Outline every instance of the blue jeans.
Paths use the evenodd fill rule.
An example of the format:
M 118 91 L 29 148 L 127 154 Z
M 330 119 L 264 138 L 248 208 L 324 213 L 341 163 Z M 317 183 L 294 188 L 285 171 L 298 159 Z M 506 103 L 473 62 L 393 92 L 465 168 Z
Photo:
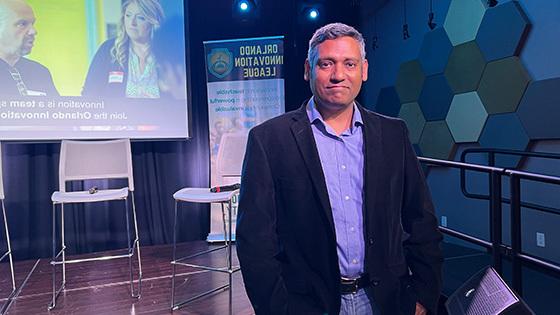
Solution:
M 379 309 L 374 302 L 372 289 L 369 287 L 367 288 L 361 289 L 354 293 L 349 294 L 345 294 L 341 296 L 341 308 L 340 315 L 380 315 L 381 313 Z

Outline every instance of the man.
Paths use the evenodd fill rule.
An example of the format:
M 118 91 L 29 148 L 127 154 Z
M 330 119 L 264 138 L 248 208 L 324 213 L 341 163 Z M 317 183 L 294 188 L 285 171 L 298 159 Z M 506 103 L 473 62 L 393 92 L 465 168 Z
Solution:
M 298 110 L 290 112 L 261 124 L 250 131 L 242 177 L 237 232 L 237 250 L 247 293 L 257 314 L 435 314 L 440 291 L 442 258 L 439 246 L 441 239 L 428 189 L 419 164 L 408 139 L 406 126 L 401 120 L 385 117 L 366 110 L 354 100 L 367 76 L 368 65 L 362 35 L 350 26 L 334 22 L 316 31 L 310 42 L 304 78 L 309 81 L 313 97 Z
M 54 85 L 52 77 L 48 69 L 42 65 L 36 62 L 22 57 L 27 55 L 31 52 L 37 32 L 34 27 L 35 17 L 32 8 L 23 0 L 0 0 L 0 94 L 4 95 L 37 96 L 58 96 L 59 94 Z

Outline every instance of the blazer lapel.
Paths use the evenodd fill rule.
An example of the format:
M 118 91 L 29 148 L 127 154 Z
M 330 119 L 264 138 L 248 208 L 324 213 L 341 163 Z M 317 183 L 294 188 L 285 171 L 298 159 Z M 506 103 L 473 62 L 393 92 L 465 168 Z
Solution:
M 304 162 L 310 174 L 314 188 L 319 198 L 321 205 L 334 237 L 335 233 L 334 223 L 324 175 L 321 164 L 315 141 L 306 111 L 306 106 L 307 102 L 306 101 L 296 113 L 293 118 L 295 121 L 291 126 L 291 130 L 303 159 Z
M 383 209 L 376 209 L 378 205 L 377 200 L 377 191 L 380 184 L 381 171 L 383 160 L 382 134 L 378 117 L 367 111 L 358 103 L 358 107 L 361 112 L 364 122 L 364 180 L 364 218 L 365 220 L 364 225 L 367 231 L 375 223 L 384 222 L 382 217 Z M 383 226 L 383 224 L 377 224 L 377 226 Z M 374 222 L 368 221 L 373 219 Z

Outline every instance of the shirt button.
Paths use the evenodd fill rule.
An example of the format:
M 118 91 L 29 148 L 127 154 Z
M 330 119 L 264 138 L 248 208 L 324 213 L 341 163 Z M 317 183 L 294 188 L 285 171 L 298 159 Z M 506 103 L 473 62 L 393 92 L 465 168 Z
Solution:
M 374 243 L 374 239 L 373 238 L 369 238 L 368 242 L 369 242 L 370 245 L 373 245 Z
M 357 259 L 353 259 L 352 262 L 353 264 L 357 264 L 358 263 Z
M 355 231 L 354 227 L 350 227 L 350 231 L 353 232 Z
M 341 165 L 341 167 L 344 171 L 346 169 L 346 165 Z
M 351 198 L 349 196 L 345 196 L 344 198 L 345 200 L 349 200 Z

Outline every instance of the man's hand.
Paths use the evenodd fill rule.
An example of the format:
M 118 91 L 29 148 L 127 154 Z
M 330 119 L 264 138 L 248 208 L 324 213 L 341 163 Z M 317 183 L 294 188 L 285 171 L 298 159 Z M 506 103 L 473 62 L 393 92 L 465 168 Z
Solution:
M 416 304 L 415 315 L 427 315 L 427 311 L 424 306 L 417 302 Z

